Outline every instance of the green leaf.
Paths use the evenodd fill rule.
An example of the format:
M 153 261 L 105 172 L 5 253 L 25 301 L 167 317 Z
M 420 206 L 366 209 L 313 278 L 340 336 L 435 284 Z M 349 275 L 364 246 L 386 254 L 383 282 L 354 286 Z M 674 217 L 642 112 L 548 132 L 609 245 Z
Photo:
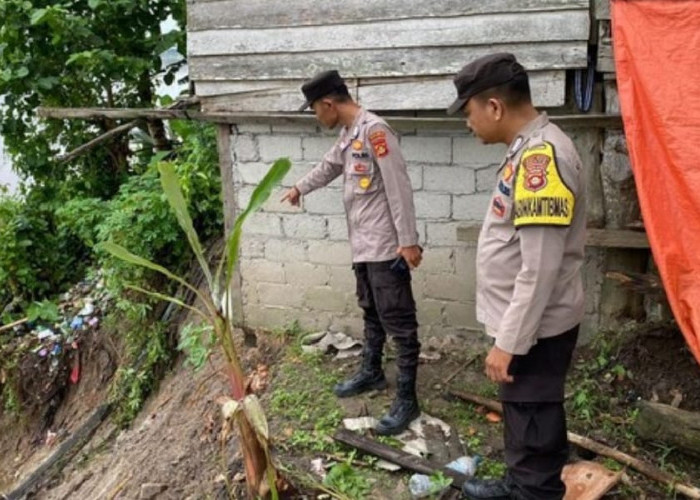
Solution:
M 15 73 L 15 77 L 18 78 L 22 78 L 26 77 L 29 73 L 29 69 L 24 66 L 20 66 Z
M 166 196 L 171 207 L 175 213 L 178 223 L 185 233 L 193 251 L 207 280 L 210 292 L 216 297 L 216 292 L 218 284 L 213 281 L 208 262 L 207 262 L 198 236 L 194 228 L 187 206 L 184 196 L 180 187 L 180 182 L 175 171 L 173 164 L 168 162 L 161 162 L 158 167 L 161 177 L 161 183 Z
M 93 10 L 97 9 L 103 2 L 102 0 L 88 0 L 88 6 Z
M 189 305 L 176 297 L 145 289 L 136 285 L 130 284 L 126 284 L 126 288 L 134 290 L 157 299 L 167 301 L 175 304 L 179 306 L 190 310 L 202 317 L 208 319 L 206 313 L 195 307 Z
M 30 18 L 30 24 L 33 26 L 41 23 L 45 21 L 51 11 L 45 8 L 43 9 L 38 9 L 33 12 Z
M 221 264 L 226 260 L 225 290 L 228 290 L 236 265 L 242 232 L 243 225 L 247 217 L 252 213 L 258 210 L 269 198 L 274 188 L 279 185 L 290 169 L 292 164 L 289 158 L 279 158 L 272 166 L 266 175 L 256 188 L 253 193 L 247 207 L 237 218 L 231 235 L 227 243 L 226 252 L 227 259 L 222 259 Z M 217 271 L 216 276 L 217 282 L 221 272 L 221 267 Z
M 26 314 L 29 321 L 35 321 L 39 319 L 50 322 L 56 322 L 59 318 L 59 313 L 58 306 L 54 303 L 45 299 L 44 301 L 32 303 L 27 309 Z
M 248 394 L 243 401 L 243 408 L 248 419 L 256 431 L 259 437 L 263 438 L 266 444 L 269 439 L 269 430 L 264 411 L 257 396 L 253 394 Z

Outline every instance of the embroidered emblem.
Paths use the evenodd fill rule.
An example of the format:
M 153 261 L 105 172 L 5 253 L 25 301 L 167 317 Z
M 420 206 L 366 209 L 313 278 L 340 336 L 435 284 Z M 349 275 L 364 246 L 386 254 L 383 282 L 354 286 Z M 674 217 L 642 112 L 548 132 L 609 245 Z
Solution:
M 371 185 L 371 181 L 370 177 L 362 177 L 359 181 L 359 185 L 361 189 L 367 190 Z
M 368 167 L 366 164 L 358 163 L 356 164 L 355 164 L 353 168 L 355 173 L 367 173 L 368 171 Z
M 371 134 L 369 138 L 374 150 L 375 154 L 377 158 L 381 158 L 385 156 L 389 153 L 388 146 L 386 140 L 386 136 L 385 132 L 380 130 Z
M 503 218 L 505 214 L 506 208 L 505 203 L 504 205 L 503 201 L 500 196 L 497 196 L 493 199 L 492 204 L 492 209 L 495 214 L 499 217 Z
M 524 186 L 528 191 L 536 192 L 546 187 L 547 183 L 547 166 L 551 163 L 552 157 L 545 153 L 536 153 L 527 156 L 522 162 L 522 166 L 525 171 L 524 173 L 525 177 Z
M 511 190 L 509 186 L 507 186 L 503 180 L 500 180 L 498 184 L 498 188 L 500 192 L 506 196 L 510 196 L 511 194 Z
M 513 176 L 514 171 L 512 163 L 508 163 L 504 169 L 503 173 L 503 177 L 502 177 L 505 182 L 509 183 Z

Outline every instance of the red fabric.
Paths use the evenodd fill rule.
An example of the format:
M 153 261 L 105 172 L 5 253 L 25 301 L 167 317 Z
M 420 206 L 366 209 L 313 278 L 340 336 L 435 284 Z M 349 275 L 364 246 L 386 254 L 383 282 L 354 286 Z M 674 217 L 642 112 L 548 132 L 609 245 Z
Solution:
M 619 95 L 628 147 L 644 221 L 651 246 L 672 310 L 694 356 L 700 363 L 700 2 L 687 0 L 613 0 L 612 9 L 613 44 Z

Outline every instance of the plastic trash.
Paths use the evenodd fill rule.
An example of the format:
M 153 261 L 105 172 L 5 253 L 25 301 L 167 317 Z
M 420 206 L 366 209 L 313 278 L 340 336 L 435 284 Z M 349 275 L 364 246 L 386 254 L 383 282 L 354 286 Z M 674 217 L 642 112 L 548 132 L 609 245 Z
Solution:
M 77 330 L 83 327 L 84 321 L 82 317 L 78 316 L 75 316 L 71 322 L 70 326 L 73 330 Z
M 93 328 L 97 327 L 99 323 L 99 318 L 97 317 L 92 317 L 88 319 L 88 325 Z
M 57 344 L 54 345 L 51 351 L 51 353 L 54 357 L 55 356 L 61 353 L 61 345 L 57 343 Z
M 409 490 L 412 498 L 415 499 L 425 498 L 440 492 L 447 488 L 447 486 L 434 483 L 429 476 L 421 474 L 413 474 L 409 480 Z
M 55 336 L 54 332 L 50 329 L 48 327 L 37 332 L 37 339 L 42 340 L 53 337 Z
M 84 306 L 78 313 L 79 316 L 89 316 L 93 314 L 95 309 L 94 305 L 91 301 L 87 301 Z
M 446 465 L 446 467 L 457 472 L 465 475 L 472 478 L 475 474 L 478 466 L 482 459 L 480 456 L 476 455 L 472 457 L 468 456 L 463 456 L 456 459 Z

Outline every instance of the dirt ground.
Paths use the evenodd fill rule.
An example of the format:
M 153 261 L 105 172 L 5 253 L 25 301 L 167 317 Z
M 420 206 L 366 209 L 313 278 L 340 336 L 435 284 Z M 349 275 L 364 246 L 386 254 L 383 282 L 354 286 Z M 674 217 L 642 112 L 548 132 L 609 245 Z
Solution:
M 241 461 L 234 438 L 223 444 L 220 439 L 220 411 L 217 398 L 226 393 L 217 356 L 197 374 L 181 362 L 167 375 L 129 430 L 119 430 L 107 420 L 77 456 L 30 497 L 41 499 L 211 499 L 242 498 Z M 271 372 L 268 388 L 261 396 L 269 417 L 275 459 L 285 475 L 301 490 L 294 498 L 314 498 L 323 491 L 345 492 L 345 498 L 360 497 L 378 499 L 408 500 L 408 473 L 379 470 L 375 459 L 355 453 L 331 439 L 343 418 L 369 415 L 378 417 L 389 407 L 395 389 L 392 351 L 388 353 L 387 373 L 390 383 L 388 390 L 340 401 L 331 394 L 332 384 L 354 371 L 359 359 L 336 361 L 332 355 L 302 354 L 297 331 L 282 332 L 257 332 L 257 346 L 246 350 L 246 363 L 249 368 L 265 364 Z M 688 480 L 700 477 L 698 464 L 680 454 L 638 441 L 631 430 L 633 405 L 637 397 L 651 398 L 655 392 L 660 402 L 668 402 L 672 390 L 680 390 L 684 397 L 680 408 L 697 409 L 700 381 L 698 370 L 678 334 L 667 330 L 647 332 L 615 342 L 608 341 L 578 351 L 567 393 L 571 429 L 627 451 Z M 429 458 L 438 463 L 451 460 L 457 451 L 483 457 L 478 476 L 496 477 L 503 473 L 501 426 L 486 409 L 449 398 L 448 387 L 494 397 L 496 389 L 482 375 L 483 351 L 464 349 L 470 339 L 454 339 L 430 343 L 419 371 L 419 397 L 424 411 L 450 424 L 461 440 L 459 451 L 448 447 Z M 93 358 L 86 360 L 84 376 L 56 413 L 54 429 L 60 429 L 57 447 L 102 400 L 107 383 L 104 356 L 97 349 Z M 28 473 L 51 451 L 35 434 L 19 430 L 11 436 L 4 432 L 0 440 L 0 469 L 17 481 Z M 628 470 L 626 483 L 615 488 L 607 498 L 670 498 L 665 489 Z M 322 487 L 320 474 L 330 474 L 333 464 L 350 464 L 345 476 Z M 231 478 L 235 489 L 228 493 L 223 478 Z M 597 458 L 609 468 L 620 467 L 612 461 Z M 382 439 L 385 444 L 398 445 L 394 439 Z

